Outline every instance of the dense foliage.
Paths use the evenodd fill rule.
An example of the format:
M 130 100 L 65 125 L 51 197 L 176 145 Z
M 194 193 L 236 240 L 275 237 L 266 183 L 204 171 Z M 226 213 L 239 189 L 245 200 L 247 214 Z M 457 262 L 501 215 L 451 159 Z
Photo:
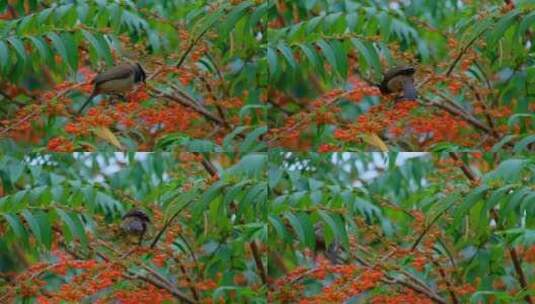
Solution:
M 270 8 L 267 52 L 270 78 L 269 101 L 270 144 L 295 150 L 344 151 L 350 150 L 455 151 L 471 148 L 490 150 L 504 148 L 520 151 L 535 140 L 533 135 L 534 87 L 535 82 L 533 30 L 535 19 L 533 1 L 490 0 L 452 1 L 419 0 L 407 1 L 367 0 L 351 1 L 293 0 L 276 2 Z M 393 95 L 382 95 L 374 84 L 381 82 L 383 73 L 393 67 L 407 65 L 416 67 L 416 84 L 419 96 L 417 100 L 399 102 Z
M 8 1 L 2 0 L 0 7 L 0 138 L 8 138 L 24 146 L 46 148 L 52 151 L 133 150 L 142 151 L 183 147 L 189 150 L 235 150 L 239 143 L 241 151 L 261 150 L 265 145 L 257 139 L 268 130 L 264 126 L 266 110 L 260 85 L 267 81 L 267 66 L 260 50 L 267 38 L 263 33 L 263 22 L 269 5 L 260 1 L 160 1 Z M 112 96 L 103 95 L 82 115 L 76 113 L 92 90 L 91 81 L 97 72 L 126 61 L 139 62 L 148 73 L 148 83 L 127 94 L 125 103 Z
M 527 297 L 535 295 L 535 157 L 519 155 L 494 159 L 492 154 L 471 154 L 460 157 L 456 154 L 426 154 L 407 159 L 407 154 L 352 153 L 324 154 L 270 154 L 269 179 L 269 249 L 269 274 L 276 280 L 267 300 L 272 303 L 534 303 Z
M 265 172 L 267 156 L 253 153 L 240 159 L 231 155 L 203 156 L 184 153 L 150 154 L 64 154 L 25 155 L 12 154 L 0 158 L 0 303 L 22 303 L 23 299 L 46 303 L 108 303 L 118 300 L 122 303 L 159 303 L 180 301 L 184 303 L 265 303 L 266 262 L 265 245 L 268 236 L 265 222 L 267 190 Z M 120 231 L 121 216 L 134 207 L 145 211 L 152 220 L 142 246 Z
M 0 0 L 0 303 L 298 303 L 302 304 L 493 303 L 535 303 L 535 1 L 527 0 Z

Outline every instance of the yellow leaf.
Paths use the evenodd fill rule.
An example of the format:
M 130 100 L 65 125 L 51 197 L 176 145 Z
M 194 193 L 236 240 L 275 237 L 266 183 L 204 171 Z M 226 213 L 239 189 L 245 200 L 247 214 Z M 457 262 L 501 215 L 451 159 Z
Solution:
M 116 147 L 120 150 L 123 150 L 123 148 L 116 136 L 114 134 L 108 127 L 104 127 L 100 126 L 93 129 L 95 135 L 107 141 Z
M 377 134 L 373 133 L 368 133 L 366 134 L 360 135 L 364 142 L 374 147 L 379 148 L 380 151 L 384 152 L 388 152 L 388 148 L 387 146 Z

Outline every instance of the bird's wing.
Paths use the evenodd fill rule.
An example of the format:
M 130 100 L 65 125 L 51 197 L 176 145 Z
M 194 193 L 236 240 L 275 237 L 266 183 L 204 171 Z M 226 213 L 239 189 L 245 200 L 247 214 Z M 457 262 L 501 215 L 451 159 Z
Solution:
M 389 80 L 394 77 L 400 75 L 412 75 L 415 73 L 415 69 L 412 67 L 397 67 L 399 68 L 394 68 L 388 71 L 384 74 L 384 78 L 385 80 Z
M 129 64 L 122 64 L 118 66 L 117 66 L 98 74 L 94 79 L 93 82 L 97 85 L 98 85 L 104 82 L 117 79 L 124 79 L 129 77 L 133 74 L 133 69 L 131 65 Z

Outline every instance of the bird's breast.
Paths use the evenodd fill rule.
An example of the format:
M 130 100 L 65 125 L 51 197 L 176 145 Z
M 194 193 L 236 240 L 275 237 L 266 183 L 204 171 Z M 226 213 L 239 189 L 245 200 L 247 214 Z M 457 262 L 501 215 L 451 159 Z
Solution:
M 402 90 L 403 88 L 403 83 L 406 77 L 402 76 L 396 76 L 389 80 L 387 86 L 389 91 L 392 92 L 398 92 Z

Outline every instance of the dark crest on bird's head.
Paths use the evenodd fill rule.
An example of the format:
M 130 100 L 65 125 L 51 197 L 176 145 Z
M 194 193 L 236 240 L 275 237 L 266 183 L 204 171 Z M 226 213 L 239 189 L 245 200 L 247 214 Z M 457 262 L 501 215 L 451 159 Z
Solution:
M 145 82 L 146 77 L 146 73 L 145 72 L 139 63 L 136 63 L 135 66 L 135 76 L 134 81 L 137 82 L 141 82 L 139 81 Z
M 415 74 L 416 70 L 414 67 L 410 66 L 401 66 L 399 67 L 393 68 L 389 70 L 384 73 L 384 79 L 387 80 L 400 75 L 412 76 L 411 75 Z
M 143 211 L 139 209 L 133 209 L 129 211 L 122 217 L 123 221 L 125 218 L 132 217 L 134 217 L 139 219 L 145 222 L 150 222 L 150 219 L 147 214 Z

